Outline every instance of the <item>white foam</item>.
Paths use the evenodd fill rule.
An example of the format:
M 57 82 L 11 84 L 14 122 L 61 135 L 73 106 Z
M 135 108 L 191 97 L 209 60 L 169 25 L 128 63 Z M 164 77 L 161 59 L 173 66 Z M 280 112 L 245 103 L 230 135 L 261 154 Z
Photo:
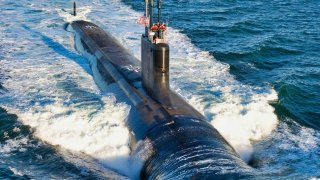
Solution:
M 263 173 L 268 174 L 272 174 L 283 175 L 288 179 L 290 179 L 298 177 L 303 179 L 307 179 L 314 176 L 320 176 L 318 168 L 320 165 L 319 158 L 320 132 L 311 128 L 304 127 L 296 123 L 292 119 L 288 119 L 290 125 L 285 122 L 281 122 L 276 130 L 272 134 L 269 138 L 257 144 L 254 155 L 254 159 L 257 163 L 259 168 Z M 288 176 L 288 171 L 290 173 Z
M 128 146 L 128 131 L 124 124 L 130 108 L 124 104 L 118 104 L 114 102 L 114 99 L 106 97 L 102 97 L 102 101 L 106 104 L 98 111 L 93 109 L 73 107 L 76 105 L 64 106 L 63 101 L 44 106 L 37 104 L 32 107 L 26 112 L 19 114 L 24 124 L 27 124 L 36 129 L 35 134 L 36 136 L 49 143 L 54 145 L 58 145 L 69 150 L 82 152 L 91 156 L 97 159 L 102 159 L 109 167 L 120 170 L 124 167 L 123 164 L 128 162 L 130 150 Z
M 69 22 L 69 23 L 73 21 L 80 20 L 87 20 L 87 16 L 91 11 L 91 6 L 84 6 L 82 7 L 78 7 L 76 10 L 76 16 L 73 15 L 73 9 L 68 9 L 70 8 L 64 9 L 56 9 L 60 17 L 63 17 L 65 22 Z
M 218 114 L 212 123 L 226 139 L 230 142 L 240 155 L 242 159 L 248 162 L 250 159 L 253 151 L 252 146 L 252 142 L 257 141 L 262 139 L 271 133 L 275 129 L 278 122 L 276 117 L 273 113 L 274 109 L 270 106 L 266 106 L 268 102 L 263 102 L 265 101 L 258 96 L 258 100 L 250 103 L 247 105 L 238 105 L 240 104 L 233 105 L 225 103 L 216 107 L 212 107 L 212 112 Z M 242 111 L 247 111 L 243 113 Z
M 24 173 L 20 171 L 13 167 L 8 166 L 10 167 L 9 168 L 15 175 L 22 176 L 24 175 Z
M 8 139 L 4 142 L 6 143 L 0 144 L 0 153 L 3 154 L 7 154 L 11 152 L 16 150 L 21 151 L 21 152 L 26 150 L 23 146 L 28 144 L 29 140 L 27 137 L 18 137 L 20 138 Z M 6 138 L 11 138 L 7 136 Z

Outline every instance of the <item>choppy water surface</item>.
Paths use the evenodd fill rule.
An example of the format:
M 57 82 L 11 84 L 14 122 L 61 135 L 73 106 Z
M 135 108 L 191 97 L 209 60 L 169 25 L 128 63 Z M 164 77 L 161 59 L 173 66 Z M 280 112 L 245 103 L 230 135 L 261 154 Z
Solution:
M 266 2 L 262 1 L 203 1 L 168 0 L 163 3 L 164 17 L 169 23 L 168 35 L 171 49 L 171 87 L 208 118 L 211 122 L 239 153 L 242 159 L 252 165 L 263 178 L 276 178 L 281 177 L 286 179 L 319 177 L 320 135 L 320 93 L 319 88 L 320 68 L 318 50 L 320 46 L 320 3 L 316 1 L 298 1 L 292 0 L 285 2 L 274 0 Z M 110 32 L 130 51 L 136 56 L 140 56 L 140 35 L 144 29 L 135 22 L 143 14 L 143 1 L 114 0 L 110 1 L 95 0 L 91 1 L 78 1 L 78 18 L 70 16 L 72 1 L 13 1 L 5 0 L 0 2 L 0 163 L 0 177 L 44 178 L 87 178 L 94 179 L 135 177 L 139 169 L 130 156 L 128 129 L 124 126 L 129 114 L 132 107 L 116 85 L 102 86 L 90 65 L 93 61 L 82 56 L 74 48 L 73 34 L 64 30 L 64 24 L 75 19 L 84 19 L 94 22 Z

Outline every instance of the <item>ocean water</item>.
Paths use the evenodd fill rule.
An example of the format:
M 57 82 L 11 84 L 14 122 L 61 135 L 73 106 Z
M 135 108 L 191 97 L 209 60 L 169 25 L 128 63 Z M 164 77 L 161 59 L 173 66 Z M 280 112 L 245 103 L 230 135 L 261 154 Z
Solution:
M 264 179 L 307 179 L 320 178 L 320 131 L 320 66 L 318 53 L 320 46 L 320 2 L 315 0 L 307 1 L 290 0 L 285 2 L 276 0 L 267 1 L 221 1 L 201 0 L 197 1 L 177 0 L 168 0 L 163 2 L 163 18 L 169 25 L 167 34 L 171 50 L 170 71 L 172 88 L 203 114 L 237 151 L 242 159 L 254 168 Z M 50 2 L 42 0 L 34 1 L 25 0 L 17 1 L 1 0 L 0 5 L 0 172 L 0 178 L 43 179 L 53 178 L 88 179 L 135 179 L 139 171 L 138 161 L 130 155 L 130 140 L 125 123 L 129 117 L 129 112 L 134 109 L 115 84 L 107 85 L 102 83 L 96 71 L 94 58 L 75 47 L 74 35 L 65 29 L 65 24 L 76 19 L 82 19 L 94 22 L 115 36 L 136 57 L 140 58 L 140 36 L 145 28 L 135 23 L 143 13 L 144 1 L 132 0 L 109 0 L 78 1 L 78 17 L 70 15 L 73 1 L 58 0 Z

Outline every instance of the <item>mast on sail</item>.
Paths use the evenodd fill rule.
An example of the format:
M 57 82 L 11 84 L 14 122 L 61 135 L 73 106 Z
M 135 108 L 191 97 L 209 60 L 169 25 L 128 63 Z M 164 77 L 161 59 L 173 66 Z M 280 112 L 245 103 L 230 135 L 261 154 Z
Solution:
M 161 21 L 161 5 L 162 1 L 161 0 L 157 0 L 157 9 L 158 11 L 157 22 L 154 23 L 153 11 L 155 7 L 153 6 L 155 5 L 153 0 L 145 0 L 145 14 L 142 25 L 143 24 L 145 24 L 145 36 L 149 37 L 149 40 L 154 43 L 166 43 L 165 33 L 166 29 L 167 28 L 165 23 Z M 142 22 L 140 19 L 139 22 L 141 21 Z

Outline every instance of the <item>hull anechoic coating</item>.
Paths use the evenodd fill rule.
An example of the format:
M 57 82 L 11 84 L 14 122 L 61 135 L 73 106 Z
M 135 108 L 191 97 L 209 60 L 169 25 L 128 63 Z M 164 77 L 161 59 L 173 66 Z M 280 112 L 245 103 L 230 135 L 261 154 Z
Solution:
M 213 178 L 232 179 L 250 176 L 251 168 L 244 163 L 229 144 L 205 118 L 182 98 L 170 89 L 169 84 L 169 62 L 164 61 L 158 62 L 157 58 L 169 58 L 169 48 L 164 43 L 156 46 L 148 41 L 145 37 L 142 37 L 142 63 L 121 46 L 119 42 L 108 33 L 92 23 L 84 21 L 74 21 L 71 25 L 76 32 L 80 35 L 82 41 L 88 49 L 97 59 L 97 63 L 100 73 L 111 77 L 120 87 L 127 96 L 138 111 L 142 120 L 138 122 L 128 121 L 128 126 L 136 140 L 148 141 L 151 146 L 148 153 L 145 154 L 145 161 L 140 175 L 142 179 L 153 179 L 184 178 L 206 179 Z M 155 55 L 158 51 L 161 55 Z M 150 60 L 151 62 L 147 62 L 144 60 Z M 140 66 L 143 71 L 141 74 Z M 140 82 L 143 80 L 142 87 Z

